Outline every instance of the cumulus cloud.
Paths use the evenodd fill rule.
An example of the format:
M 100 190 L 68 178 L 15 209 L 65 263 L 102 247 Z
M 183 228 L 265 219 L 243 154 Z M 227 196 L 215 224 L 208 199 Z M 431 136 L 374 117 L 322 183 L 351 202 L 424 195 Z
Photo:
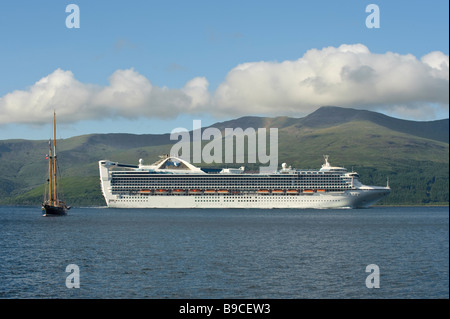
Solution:
M 119 116 L 126 118 L 148 117 L 167 118 L 174 117 L 201 103 L 206 103 L 205 98 L 207 87 L 204 78 L 195 78 L 189 81 L 184 89 L 170 89 L 166 87 L 153 86 L 148 79 L 133 69 L 117 70 L 109 78 L 109 85 L 103 87 L 96 85 L 82 83 L 76 80 L 72 72 L 58 69 L 41 79 L 26 90 L 14 91 L 0 98 L 0 124 L 15 123 L 43 124 L 48 122 L 48 114 L 52 113 L 54 109 L 58 110 L 59 117 L 61 122 L 73 122 L 90 119 L 110 118 Z
M 372 52 L 363 44 L 345 45 L 310 50 L 297 60 L 280 62 L 266 61 L 243 63 L 230 70 L 214 92 L 209 92 L 209 81 L 204 77 L 197 77 L 190 80 L 181 88 L 155 87 L 146 77 L 133 69 L 117 70 L 111 75 L 107 86 L 82 83 L 77 80 L 72 72 L 58 69 L 38 81 L 26 90 L 17 90 L 0 97 L 0 123 L 47 123 L 49 113 L 57 108 L 60 120 L 72 122 L 89 119 L 120 117 L 131 118 L 143 117 L 154 118 L 173 118 L 182 113 L 197 114 L 207 113 L 214 116 L 236 116 L 252 114 L 303 116 L 324 105 L 330 105 L 377 110 L 410 118 L 430 119 L 435 111 L 448 111 L 449 99 L 449 56 L 439 51 L 431 52 L 420 58 L 408 54 L 404 55 L 392 52 L 380 54 Z
M 325 48 L 320 50 L 314 49 L 307 51 L 304 56 L 295 61 L 271 62 L 253 62 L 239 65 L 229 72 L 224 82 L 220 84 L 215 93 L 215 100 L 217 111 L 226 113 L 232 110 L 239 113 L 243 110 L 253 113 L 276 113 L 281 111 L 287 114 L 308 113 L 323 105 L 333 105 L 369 109 L 381 109 L 419 115 L 426 115 L 433 104 L 448 109 L 449 97 L 449 57 L 441 52 L 431 52 L 419 60 L 411 54 L 403 55 L 391 52 L 380 54 L 371 53 L 367 47 L 361 44 Z
M 71 72 L 58 69 L 54 72 L 38 81 L 27 90 L 20 90 L 14 91 L 0 98 L 0 123 L 23 123 L 40 124 L 48 120 L 48 115 L 55 109 L 61 110 L 61 113 L 72 118 L 73 121 L 89 118 L 93 115 L 93 111 L 88 105 L 94 94 L 98 89 L 94 86 L 84 84 L 76 80 Z

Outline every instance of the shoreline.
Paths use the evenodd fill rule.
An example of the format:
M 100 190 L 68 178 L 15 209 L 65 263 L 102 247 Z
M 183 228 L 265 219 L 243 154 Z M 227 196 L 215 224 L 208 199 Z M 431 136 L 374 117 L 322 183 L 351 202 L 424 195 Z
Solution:
M 370 207 L 449 207 L 449 204 L 444 204 L 428 205 L 410 204 L 402 204 L 394 205 L 396 204 L 391 204 L 389 205 L 373 205 Z

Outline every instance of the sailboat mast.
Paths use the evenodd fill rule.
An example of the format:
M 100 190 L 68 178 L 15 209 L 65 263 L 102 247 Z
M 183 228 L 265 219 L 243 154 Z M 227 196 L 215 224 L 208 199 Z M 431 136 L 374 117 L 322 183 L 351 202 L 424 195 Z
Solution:
M 58 204 L 57 185 L 57 175 L 56 156 L 56 115 L 54 110 L 53 132 L 54 130 L 53 143 L 53 177 L 54 197 L 55 203 L 56 205 Z
M 43 216 L 52 215 L 65 215 L 70 208 L 64 201 L 60 201 L 58 192 L 57 188 L 58 178 L 57 153 L 56 152 L 56 113 L 54 110 L 53 119 L 53 141 L 51 137 L 49 140 L 49 153 L 48 157 L 49 163 L 48 191 L 49 195 L 48 197 L 44 193 L 44 200 L 42 206 L 42 210 L 45 212 Z M 60 197 L 63 199 L 63 195 Z
M 49 162 L 49 166 L 48 171 L 49 169 L 48 176 L 49 185 L 48 196 L 48 200 L 51 204 L 53 201 L 53 197 L 52 190 L 53 192 L 52 183 L 53 178 L 52 165 L 52 153 L 51 140 L 49 140 L 49 153 L 48 158 Z

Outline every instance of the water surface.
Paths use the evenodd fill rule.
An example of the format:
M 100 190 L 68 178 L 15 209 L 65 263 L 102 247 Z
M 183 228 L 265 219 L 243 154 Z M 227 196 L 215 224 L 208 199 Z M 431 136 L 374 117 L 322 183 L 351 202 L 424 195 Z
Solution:
M 275 209 L 271 210 L 247 209 L 133 209 L 73 208 L 65 217 L 42 217 L 39 207 L 0 207 L 0 298 L 281 298 L 449 298 L 449 207 L 383 207 L 349 210 L 309 210 Z M 80 288 L 67 289 L 65 267 L 70 264 L 77 264 L 80 270 Z M 375 263 L 380 269 L 380 289 L 366 288 L 366 267 Z

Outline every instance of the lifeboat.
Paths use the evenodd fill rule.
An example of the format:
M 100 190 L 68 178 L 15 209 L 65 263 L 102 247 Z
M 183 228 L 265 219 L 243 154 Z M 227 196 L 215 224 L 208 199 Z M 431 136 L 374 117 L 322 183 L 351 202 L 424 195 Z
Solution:
M 317 189 L 317 192 L 325 192 L 325 189 Z
M 150 194 L 151 192 L 151 190 L 147 189 L 142 189 L 138 192 L 141 194 Z
M 287 190 L 286 193 L 289 194 L 294 195 L 298 194 L 298 191 L 296 190 Z
M 197 189 L 193 189 L 189 190 L 189 193 L 192 194 L 200 194 L 201 192 L 201 190 Z
M 313 194 L 314 192 L 314 191 L 309 189 L 305 189 L 304 191 L 303 189 L 303 193 L 308 194 Z
M 204 194 L 214 194 L 217 192 L 214 190 L 206 190 L 205 189 Z
M 185 190 L 181 189 L 174 189 L 173 191 L 172 189 L 172 194 L 184 194 L 185 192 Z
M 222 194 L 227 194 L 230 192 L 227 190 L 218 190 L 217 193 Z
M 154 193 L 157 194 L 167 194 L 168 191 L 165 189 L 156 189 Z
M 261 189 L 256 192 L 259 194 L 269 194 L 269 190 L 263 189 Z
M 272 194 L 284 194 L 284 191 L 282 190 L 272 190 Z

